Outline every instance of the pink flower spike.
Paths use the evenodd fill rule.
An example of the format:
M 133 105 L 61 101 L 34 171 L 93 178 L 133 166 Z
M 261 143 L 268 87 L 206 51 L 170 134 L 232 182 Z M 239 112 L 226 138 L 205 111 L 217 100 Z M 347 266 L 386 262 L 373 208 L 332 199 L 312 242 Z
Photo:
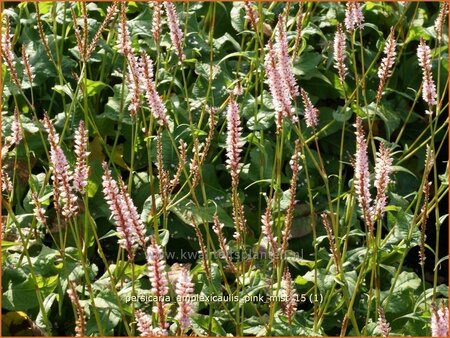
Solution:
M 167 336 L 167 331 L 158 327 L 153 328 L 152 323 L 152 321 L 151 316 L 138 309 L 135 313 L 135 318 L 137 325 L 137 329 L 141 332 L 140 336 L 144 337 L 161 336 Z
M 157 313 L 159 320 L 160 328 L 166 329 L 167 324 L 165 320 L 165 312 L 163 300 L 162 298 L 169 293 L 168 282 L 165 269 L 165 262 L 162 249 L 156 242 L 155 238 L 152 236 L 150 245 L 147 249 L 147 262 L 149 278 L 152 286 L 151 291 L 157 298 L 156 305 L 153 310 L 154 313 Z
M 281 14 L 277 25 L 276 36 L 276 42 L 274 46 L 277 55 L 279 68 L 278 68 L 281 76 L 281 80 L 284 81 L 289 89 L 290 94 L 292 98 L 296 98 L 299 95 L 298 86 L 296 83 L 292 70 L 292 64 L 291 59 L 289 55 L 288 49 L 288 45 L 285 28 L 283 17 Z
M 370 177 L 369 168 L 369 163 L 367 151 L 367 146 L 361 118 L 357 117 L 355 126 L 356 128 L 356 143 L 355 166 L 355 174 L 354 172 L 355 181 L 354 185 L 359 204 L 362 211 L 366 227 L 370 235 L 372 235 L 373 225 L 371 201 L 371 197 L 369 189 L 369 175 Z
M 153 64 L 149 56 L 144 52 L 142 52 L 140 60 L 142 71 L 142 81 L 144 85 L 144 90 L 147 101 L 153 115 L 157 119 L 158 124 L 167 126 L 169 122 L 167 115 L 167 110 L 163 102 L 161 97 L 157 91 L 155 83 L 153 80 Z
M 449 325 L 449 309 L 443 303 L 439 309 L 432 305 L 431 328 L 432 333 L 432 337 L 448 337 Z
M 423 72 L 422 93 L 423 100 L 431 106 L 435 105 L 437 104 L 436 97 L 437 99 L 436 87 L 433 79 L 431 70 L 432 66 L 431 61 L 431 54 L 430 47 L 426 45 L 425 41 L 421 37 L 417 52 L 418 60 Z
M 170 32 L 171 41 L 176 50 L 179 59 L 179 63 L 183 62 L 185 57 L 184 56 L 182 47 L 183 43 L 183 34 L 179 26 L 180 26 L 178 17 L 175 6 L 171 1 L 166 1 L 163 3 L 165 8 Z
M 264 63 L 267 79 L 267 81 L 272 98 L 276 113 L 275 121 L 277 126 L 277 132 L 282 128 L 283 117 L 292 117 L 291 106 L 291 98 L 289 94 L 289 89 L 285 81 L 281 81 L 281 76 L 277 62 L 276 58 L 275 49 L 271 41 L 268 42 L 267 49 L 267 53 L 265 57 L 265 65 Z
M 90 152 L 87 152 L 88 136 L 88 132 L 85 126 L 84 121 L 80 121 L 79 127 L 75 133 L 75 153 L 77 158 L 75 168 L 73 182 L 75 190 L 79 192 L 83 193 L 86 186 L 87 186 L 89 173 L 87 163 L 87 158 Z
M 161 2 L 159 1 L 153 1 L 152 4 L 153 9 L 152 22 L 152 29 L 151 27 L 153 37 L 156 43 L 159 42 L 160 38 L 161 30 L 161 19 L 162 9 Z
M 52 172 L 54 199 L 57 204 L 57 208 L 59 208 L 59 198 L 62 202 L 61 214 L 67 218 L 74 216 L 78 210 L 77 199 L 72 190 L 73 188 L 71 183 L 72 179 L 72 172 L 65 155 L 59 144 L 59 136 L 56 131 L 47 114 L 45 114 L 43 122 L 48 135 L 48 139 L 50 144 L 50 161 Z
M 362 28 L 362 25 L 364 21 L 364 18 L 362 12 L 361 6 L 358 2 L 350 1 L 348 1 L 346 6 L 345 17 L 345 25 L 347 29 L 347 30 L 352 31 L 356 29 L 354 28 Z
M 301 91 L 301 95 L 305 109 L 304 113 L 307 127 L 311 128 L 315 128 L 318 124 L 319 120 L 318 122 L 319 111 L 318 109 L 314 107 L 309 97 L 307 92 L 301 88 L 300 91 Z
M 183 269 L 177 282 L 175 288 L 175 292 L 177 296 L 177 302 L 179 306 L 178 311 L 176 318 L 179 322 L 182 333 L 187 331 L 191 325 L 190 317 L 193 313 L 192 304 L 190 298 L 194 291 L 194 285 L 187 269 Z
M 386 148 L 385 144 L 381 143 L 377 154 L 377 158 L 375 168 L 375 186 L 377 190 L 377 194 L 375 202 L 375 209 L 374 216 L 379 219 L 383 217 L 384 211 L 386 204 L 387 200 L 386 191 L 389 184 L 390 180 L 389 176 L 392 170 L 392 159 L 390 156 L 390 152 L 389 148 Z
M 240 163 L 239 165 L 241 150 L 242 152 L 242 142 L 241 138 L 242 130 L 239 113 L 239 107 L 234 98 L 230 98 L 227 111 L 227 130 L 228 132 L 226 142 L 227 150 L 226 154 L 227 158 L 226 162 L 231 174 L 233 183 L 237 185 L 239 175 Z
M 118 241 L 119 245 L 127 251 L 129 259 L 133 261 L 138 240 L 134 230 L 133 225 L 127 205 L 119 191 L 117 183 L 111 176 L 111 173 L 106 162 L 102 164 L 104 173 L 102 177 L 103 192 L 115 222 L 120 239 Z
M 345 65 L 345 35 L 340 24 L 338 24 L 334 39 L 334 57 L 335 63 L 334 67 L 338 70 L 339 78 L 342 85 L 345 81 L 345 79 L 347 68 Z

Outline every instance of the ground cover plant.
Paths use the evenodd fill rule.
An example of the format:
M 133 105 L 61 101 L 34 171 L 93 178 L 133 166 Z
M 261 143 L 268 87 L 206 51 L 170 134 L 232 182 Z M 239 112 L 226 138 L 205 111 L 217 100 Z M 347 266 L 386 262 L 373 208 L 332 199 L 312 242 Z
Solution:
M 448 147 L 448 5 L 436 2 L 262 2 L 44 2 L 2 3 L 1 200 L 2 240 L 2 335 L 105 336 L 172 335 L 207 336 L 361 336 L 447 336 L 448 332 Z

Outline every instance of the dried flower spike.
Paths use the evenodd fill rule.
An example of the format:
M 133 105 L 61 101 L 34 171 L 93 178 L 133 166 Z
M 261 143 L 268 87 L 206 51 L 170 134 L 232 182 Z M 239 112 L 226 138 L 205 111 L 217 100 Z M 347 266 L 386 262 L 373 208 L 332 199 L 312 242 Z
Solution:
M 421 37 L 417 52 L 418 60 L 423 72 L 422 93 L 423 100 L 431 106 L 436 105 L 437 101 L 436 100 L 437 95 L 436 91 L 436 87 L 433 79 L 431 70 L 432 66 L 431 61 L 431 54 L 430 47 L 426 45 L 425 41 Z
M 341 84 L 345 83 L 345 80 L 347 69 L 345 65 L 345 35 L 340 24 L 338 24 L 334 39 L 334 57 L 335 63 L 334 67 L 338 70 L 338 73 Z
M 214 224 L 212 229 L 217 236 L 218 238 L 218 242 L 223 255 L 228 265 L 232 272 L 237 272 L 236 268 L 231 259 L 228 250 L 228 245 L 226 244 L 226 240 L 224 236 L 223 231 L 224 224 L 220 222 L 217 214 L 215 214 L 213 218 L 213 220 Z
M 292 225 L 294 214 L 294 210 L 296 202 L 296 196 L 297 186 L 298 174 L 301 168 L 299 164 L 300 156 L 300 141 L 296 139 L 295 144 L 294 152 L 290 161 L 290 165 L 292 172 L 290 183 L 289 194 L 289 203 L 282 232 L 283 237 L 282 238 L 281 254 L 282 256 L 286 253 L 288 246 L 288 242 L 290 238 L 291 234 Z
M 78 337 L 84 337 L 85 335 L 86 319 L 84 309 L 81 305 L 80 302 L 76 289 L 76 284 L 73 282 L 69 282 L 69 286 L 67 290 L 67 294 L 68 294 L 71 301 L 74 306 L 76 311 L 77 317 L 75 324 L 75 336 Z
M 25 45 L 22 45 L 22 60 L 21 62 L 23 66 L 24 75 L 27 79 L 30 84 L 31 87 L 34 77 L 35 79 L 34 68 L 34 67 L 30 65 L 29 58 L 26 52 L 26 50 Z
M 321 216 L 323 225 L 324 225 L 327 235 L 329 242 L 330 249 L 332 253 L 336 269 L 336 272 L 339 273 L 340 269 L 340 262 L 333 232 L 332 228 L 330 224 L 328 216 L 326 213 L 322 213 Z
M 419 253 L 419 264 L 423 266 L 425 264 L 426 256 L 425 252 L 426 232 L 426 228 L 428 216 L 428 210 L 430 188 L 432 183 L 431 181 L 430 183 L 426 177 L 422 190 L 423 189 L 424 200 L 423 205 L 421 209 L 421 217 L 420 230 Z
M 276 262 L 278 259 L 278 248 L 277 237 L 274 236 L 272 228 L 273 227 L 272 214 L 271 210 L 272 206 L 272 200 L 269 200 L 264 214 L 263 215 L 261 220 L 262 224 L 262 233 L 265 237 L 266 238 L 269 245 L 270 245 L 272 256 Z
M 392 73 L 392 68 L 394 64 L 396 55 L 396 42 L 393 28 L 391 28 L 391 31 L 385 45 L 384 50 L 385 57 L 382 59 L 380 67 L 378 71 L 378 76 L 380 80 L 376 96 L 377 103 L 379 103 L 381 99 L 383 89 L 387 80 L 388 80 Z
M 194 284 L 193 284 L 188 270 L 185 267 L 181 272 L 181 273 L 175 287 L 175 292 L 177 296 L 178 310 L 176 317 L 175 317 L 178 321 L 182 332 L 186 332 L 190 328 L 191 324 L 190 318 L 193 312 L 192 304 L 190 299 L 193 294 L 194 290 Z
M 95 49 L 102 34 L 108 24 L 108 23 L 112 21 L 117 12 L 117 7 L 116 3 L 113 3 L 112 5 L 107 8 L 106 16 L 105 17 L 90 44 L 87 50 L 85 58 L 88 60 L 92 54 Z
M 34 207 L 33 210 L 35 216 L 38 221 L 42 224 L 46 224 L 46 222 L 45 209 L 42 208 L 37 193 L 33 192 L 32 193 L 32 203 Z
M 444 1 L 441 5 L 441 8 L 435 22 L 434 27 L 435 30 L 437 34 L 437 40 L 440 41 L 442 40 L 443 28 L 444 28 L 445 20 L 448 14 L 448 3 Z

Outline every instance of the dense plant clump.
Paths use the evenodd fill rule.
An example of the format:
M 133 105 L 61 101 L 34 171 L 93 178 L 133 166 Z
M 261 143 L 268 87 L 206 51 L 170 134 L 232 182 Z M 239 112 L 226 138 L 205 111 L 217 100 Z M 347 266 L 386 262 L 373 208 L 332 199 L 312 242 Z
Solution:
M 447 3 L 429 2 L 118 2 L 27 2 L 2 4 L 1 189 L 2 259 L 2 335 L 79 336 L 387 336 L 391 335 L 448 336 L 448 162 L 448 56 Z

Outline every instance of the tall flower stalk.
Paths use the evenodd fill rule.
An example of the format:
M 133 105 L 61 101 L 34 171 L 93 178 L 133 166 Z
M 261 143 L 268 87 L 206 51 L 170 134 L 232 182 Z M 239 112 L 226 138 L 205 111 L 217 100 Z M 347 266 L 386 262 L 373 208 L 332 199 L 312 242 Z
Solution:
M 382 92 L 387 81 L 392 74 L 392 69 L 395 62 L 396 52 L 396 42 L 393 28 L 391 28 L 391 31 L 385 45 L 384 50 L 385 57 L 382 59 L 381 64 L 378 70 L 378 76 L 380 80 L 376 96 L 377 103 L 381 101 Z
M 166 266 L 161 246 L 158 245 L 154 237 L 152 237 L 151 242 L 147 250 L 147 263 L 149 278 L 152 286 L 151 291 L 157 298 L 156 302 L 156 306 L 153 307 L 153 312 L 157 314 L 159 321 L 159 327 L 164 330 L 166 330 L 168 326 L 166 319 L 166 312 L 163 298 L 169 293 L 168 282 L 165 267 Z
M 242 130 L 240 117 L 239 112 L 239 107 L 237 103 L 234 98 L 230 98 L 228 105 L 227 112 L 227 128 L 226 151 L 226 155 L 227 159 L 226 162 L 232 178 L 232 186 L 237 187 L 239 179 L 240 160 L 242 149 L 243 143 L 241 139 Z
M 425 41 L 421 37 L 419 45 L 417 49 L 417 53 L 419 64 L 422 69 L 423 76 L 422 79 L 422 97 L 425 102 L 430 106 L 436 105 L 437 101 L 436 102 L 437 95 L 436 90 L 436 86 L 433 79 L 431 69 L 432 69 L 431 60 L 431 54 L 430 47 L 426 45 Z
M 356 143 L 355 166 L 355 181 L 354 185 L 359 205 L 362 211 L 364 220 L 369 236 L 373 234 L 373 223 L 371 202 L 372 201 L 369 189 L 370 183 L 369 179 L 370 175 L 369 170 L 369 161 L 367 151 L 367 145 L 361 118 L 357 117 L 355 126 L 356 128 Z
M 193 312 L 192 304 L 190 298 L 193 294 L 194 290 L 194 285 L 187 269 L 182 269 L 178 280 L 175 287 L 175 292 L 177 296 L 178 309 L 176 317 L 180 325 L 180 328 L 183 333 L 189 329 L 191 325 L 191 320 L 190 318 Z
M 89 173 L 87 164 L 87 160 L 89 153 L 87 150 L 88 138 L 88 132 L 85 126 L 84 121 L 80 121 L 79 127 L 75 133 L 75 146 L 76 162 L 73 181 L 74 187 L 76 191 L 83 193 L 86 186 L 87 186 Z
M 183 34 L 181 30 L 177 12 L 174 4 L 168 0 L 163 3 L 165 8 L 167 17 L 167 21 L 169 28 L 171 40 L 174 47 L 179 60 L 179 64 L 183 62 L 185 57 L 183 51 Z
M 334 67 L 338 70 L 338 73 L 341 84 L 344 84 L 347 71 L 347 68 L 345 64 L 345 48 L 346 50 L 345 41 L 345 33 L 343 32 L 341 24 L 338 24 L 334 39 L 334 59 L 335 63 Z
M 78 210 L 77 199 L 73 191 L 72 180 L 73 180 L 72 171 L 64 153 L 59 143 L 59 136 L 56 132 L 54 127 L 47 114 L 45 114 L 43 122 L 48 135 L 48 140 L 50 144 L 50 160 L 52 172 L 54 201 L 57 203 L 57 208 L 61 211 L 62 215 L 69 218 L 75 215 Z

